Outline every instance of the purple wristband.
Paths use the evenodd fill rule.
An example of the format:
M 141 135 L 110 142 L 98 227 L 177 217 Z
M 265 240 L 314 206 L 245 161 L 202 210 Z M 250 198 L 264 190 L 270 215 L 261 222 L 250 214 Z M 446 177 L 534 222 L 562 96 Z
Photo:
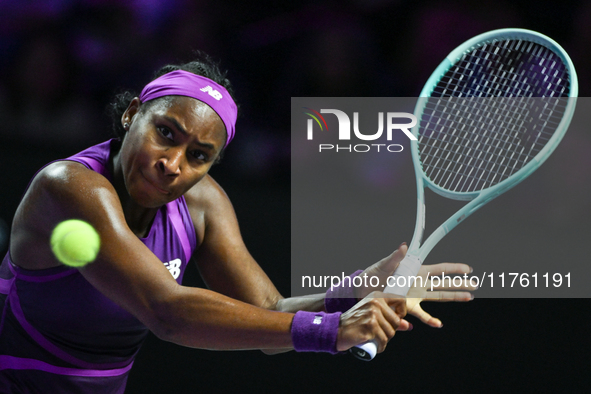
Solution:
M 325 310 L 330 313 L 335 312 L 345 312 L 354 306 L 358 301 L 354 294 L 354 288 L 352 284 L 353 278 L 357 276 L 363 272 L 363 270 L 359 270 L 346 278 L 337 286 L 328 290 L 325 297 Z
M 316 312 L 298 311 L 295 315 L 292 324 L 291 333 L 294 349 L 299 352 L 326 352 L 334 354 L 340 353 L 336 349 L 336 345 L 341 312 L 334 313 Z

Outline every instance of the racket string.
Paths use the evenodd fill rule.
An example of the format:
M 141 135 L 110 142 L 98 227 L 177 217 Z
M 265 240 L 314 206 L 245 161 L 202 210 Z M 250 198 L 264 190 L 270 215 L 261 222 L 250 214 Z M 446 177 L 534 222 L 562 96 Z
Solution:
M 451 169 L 447 168 L 445 170 L 450 172 L 447 180 L 443 183 L 442 187 L 446 188 L 450 182 L 455 185 L 459 185 L 464 180 L 464 176 L 469 179 L 474 169 L 472 167 L 468 173 L 463 172 L 462 168 L 466 165 L 468 169 L 473 159 L 469 154 L 474 148 L 478 149 L 482 145 L 487 146 L 486 155 L 490 154 L 491 146 L 495 151 L 499 149 L 499 143 L 503 141 L 496 139 L 497 135 L 493 133 L 493 139 L 491 142 L 488 138 L 481 142 L 478 139 L 479 135 L 476 135 L 476 140 L 472 141 L 470 138 L 470 130 L 465 130 L 465 124 L 460 118 L 460 124 L 464 123 L 464 125 L 459 130 L 462 134 L 453 142 L 456 146 L 455 157 L 469 158 L 466 164 L 466 160 L 456 161 Z M 462 141 L 458 145 L 458 138 Z M 475 148 L 473 143 L 477 144 Z M 474 180 L 473 178 L 471 184 L 472 184 Z M 480 170 L 481 166 L 478 167 Z
M 468 156 L 470 160 L 474 158 L 468 155 L 472 149 L 477 150 L 482 147 L 487 147 L 489 152 L 491 147 L 499 148 L 498 146 L 490 143 L 490 139 L 483 140 L 478 138 L 481 136 L 478 134 L 474 134 L 474 138 L 470 135 L 468 131 L 465 131 L 466 137 L 461 137 L 461 141 L 457 142 L 458 138 L 454 141 L 450 141 L 442 148 L 448 151 L 450 150 L 450 146 L 456 149 L 455 155 Z M 434 156 L 441 160 L 437 152 L 428 151 L 426 156 Z M 455 125 L 455 120 L 450 120 L 450 124 L 445 126 L 453 130 Z M 442 141 L 445 141 L 445 138 L 451 133 L 446 133 L 446 130 L 442 129 L 441 133 L 443 137 Z M 513 149 L 519 145 L 513 141 L 505 141 L 513 146 L 509 147 Z M 470 125 L 472 128 L 484 127 L 480 125 L 474 125 L 474 119 L 472 119 Z M 457 123 L 465 125 L 467 122 L 461 118 Z M 439 147 L 432 143 L 429 148 L 432 149 L 438 149 Z M 463 162 L 457 162 L 459 166 L 466 164 Z M 465 127 L 462 127 L 458 130 L 464 131 Z M 421 142 L 423 142 L 424 134 L 421 137 Z M 463 149 L 463 152 L 458 152 L 459 149 Z M 430 166 L 437 168 L 437 165 Z M 509 148 L 506 145 L 505 148 Z M 475 148 L 474 144 L 477 145 Z
M 569 80 L 568 71 L 562 61 L 552 50 L 531 41 L 509 39 L 487 43 L 466 53 L 440 80 L 426 104 L 422 114 L 419 139 L 419 151 L 423 171 L 430 180 L 444 189 L 460 192 L 478 191 L 500 182 L 515 173 L 535 157 L 551 138 L 561 119 L 566 107 L 565 99 L 569 92 Z
M 517 139 L 522 136 L 513 126 L 514 133 L 510 134 L 504 134 L 491 132 L 483 135 L 477 131 L 485 127 L 477 124 L 471 124 L 471 130 L 459 129 L 465 134 L 449 133 L 443 128 L 439 134 L 430 137 L 438 141 L 425 144 L 425 135 L 420 135 L 419 144 L 428 146 L 429 151 L 423 154 L 423 168 L 427 176 L 438 185 L 454 191 L 462 189 L 479 190 L 493 183 L 497 183 L 506 178 L 529 162 L 541 149 L 553 134 L 542 130 L 535 136 L 537 144 L 531 144 L 531 149 L 525 151 L 526 147 Z M 450 128 L 454 129 L 454 125 L 451 121 Z M 450 182 L 454 184 L 454 188 L 450 188 Z M 557 125 L 556 121 L 551 129 Z
M 505 40 L 492 43 L 487 43 L 464 55 L 442 78 L 440 82 L 433 91 L 432 96 L 444 97 L 568 97 L 568 72 L 561 59 L 548 48 L 531 42 L 524 46 L 524 40 Z M 523 46 L 522 51 L 518 50 Z

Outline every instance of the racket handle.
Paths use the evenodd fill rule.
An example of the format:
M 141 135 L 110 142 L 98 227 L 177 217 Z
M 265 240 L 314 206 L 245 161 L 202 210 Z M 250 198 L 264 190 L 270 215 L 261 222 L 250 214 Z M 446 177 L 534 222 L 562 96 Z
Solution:
M 389 281 L 394 286 L 389 286 L 385 289 L 384 293 L 396 294 L 401 296 L 405 296 L 414 282 L 414 278 L 418 273 L 421 266 L 421 262 L 419 258 L 413 255 L 407 254 L 401 262 Z M 366 361 L 371 361 L 377 353 L 377 344 L 373 339 L 363 344 L 353 347 L 349 350 L 356 358 Z M 404 280 L 399 280 L 399 277 L 405 277 Z M 401 284 L 401 286 L 397 286 L 396 284 Z

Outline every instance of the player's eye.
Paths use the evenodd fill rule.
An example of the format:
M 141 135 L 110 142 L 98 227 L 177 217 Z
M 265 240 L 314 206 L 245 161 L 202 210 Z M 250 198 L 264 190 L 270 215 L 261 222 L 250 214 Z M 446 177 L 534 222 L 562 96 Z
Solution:
M 207 161 L 208 160 L 208 156 L 201 151 L 197 150 L 193 151 L 192 150 L 191 154 L 195 159 L 203 161 Z
M 158 130 L 162 136 L 170 140 L 174 140 L 174 137 L 172 131 L 167 127 L 163 126 L 159 126 L 158 129 Z

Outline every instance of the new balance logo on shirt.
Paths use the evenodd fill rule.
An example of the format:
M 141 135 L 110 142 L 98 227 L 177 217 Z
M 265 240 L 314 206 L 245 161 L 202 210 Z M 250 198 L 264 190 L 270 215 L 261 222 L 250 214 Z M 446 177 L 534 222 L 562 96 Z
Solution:
M 165 262 L 164 264 L 167 268 L 175 280 L 179 277 L 180 273 L 181 260 L 177 258 L 169 262 Z
M 207 93 L 214 98 L 219 101 L 223 96 L 222 95 L 219 91 L 215 90 L 210 86 L 209 85 L 199 90 Z

